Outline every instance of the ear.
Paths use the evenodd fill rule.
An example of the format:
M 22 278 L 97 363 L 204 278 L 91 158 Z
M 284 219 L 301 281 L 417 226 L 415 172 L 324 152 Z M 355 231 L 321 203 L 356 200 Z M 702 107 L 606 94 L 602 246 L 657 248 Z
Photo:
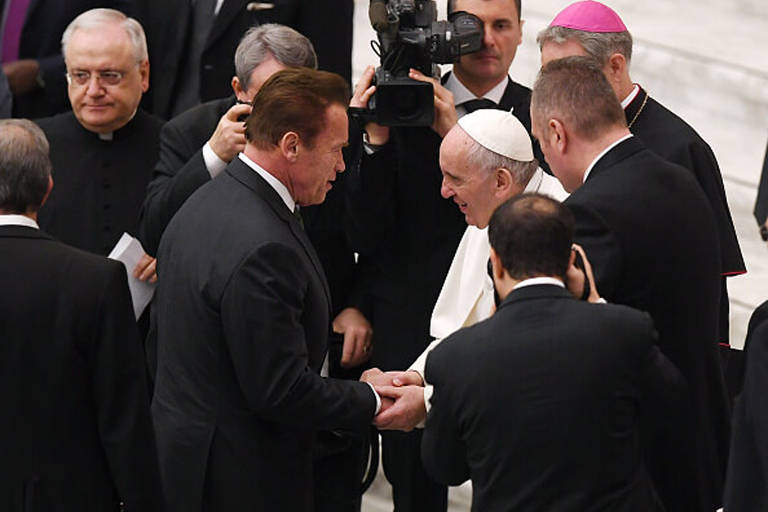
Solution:
M 626 73 L 627 67 L 627 62 L 623 54 L 617 53 L 613 53 L 608 59 L 603 69 L 604 74 L 613 87 L 615 88 L 615 84 L 620 83 Z
M 562 154 L 566 152 L 568 147 L 568 136 L 564 124 L 558 119 L 550 119 L 547 124 L 549 141 L 551 146 L 555 148 Z
M 148 90 L 149 86 L 150 65 L 148 60 L 145 59 L 144 61 L 140 62 L 139 66 L 139 70 L 141 78 L 142 93 L 144 93 Z
M 238 100 L 243 101 L 247 101 L 247 98 L 245 98 L 245 90 L 243 89 L 239 79 L 237 76 L 233 76 L 231 81 L 231 85 L 234 93 Z
M 290 131 L 284 134 L 278 145 L 284 158 L 294 164 L 298 158 L 300 142 L 299 136 L 296 132 Z
M 521 193 L 524 188 L 517 184 L 514 180 L 512 174 L 509 169 L 499 167 L 494 172 L 494 195 L 503 201 Z
M 46 192 L 44 196 L 40 205 L 41 208 L 46 202 L 49 197 L 52 190 L 54 184 L 52 176 L 49 176 L 49 178 Z
M 491 247 L 490 250 L 490 258 L 493 270 L 493 275 L 494 281 L 499 280 L 503 278 L 506 272 L 496 251 Z

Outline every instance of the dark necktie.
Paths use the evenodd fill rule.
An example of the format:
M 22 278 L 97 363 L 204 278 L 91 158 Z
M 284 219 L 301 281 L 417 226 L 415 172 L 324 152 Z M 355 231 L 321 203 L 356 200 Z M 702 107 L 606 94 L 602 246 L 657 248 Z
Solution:
M 18 60 L 19 56 L 20 39 L 28 8 L 31 0 L 10 0 L 8 7 L 6 21 L 3 28 L 2 43 L 2 62 L 12 62 Z
M 300 208 L 298 205 L 294 207 L 293 215 L 297 220 L 301 227 L 303 231 L 304 229 L 304 224 L 303 219 L 300 212 Z
M 464 108 L 468 114 L 473 112 L 479 109 L 495 109 L 499 108 L 498 104 L 491 100 L 486 98 L 481 98 L 468 101 L 460 104 Z

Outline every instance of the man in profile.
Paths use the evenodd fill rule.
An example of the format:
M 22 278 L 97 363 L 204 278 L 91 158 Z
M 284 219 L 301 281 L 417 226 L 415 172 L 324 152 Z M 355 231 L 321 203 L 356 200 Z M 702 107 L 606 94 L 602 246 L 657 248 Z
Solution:
M 0 501 L 4 510 L 52 510 L 90 512 L 121 511 L 161 512 L 162 506 L 155 442 L 151 423 L 143 353 L 131 305 L 124 265 L 59 243 L 38 228 L 37 213 L 53 187 L 47 141 L 41 130 L 28 120 L 4 120 L 0 122 L 0 253 L 4 269 L 0 274 L 0 448 Z
M 706 195 L 714 217 L 720 246 L 713 246 L 710 251 L 719 247 L 721 286 L 719 333 L 712 339 L 712 343 L 720 343 L 724 355 L 728 355 L 729 325 L 729 307 L 726 277 L 744 274 L 746 270 L 731 216 L 719 167 L 712 149 L 690 125 L 658 102 L 644 89 L 633 81 L 630 75 L 633 41 L 631 34 L 617 13 L 604 4 L 591 0 L 586 0 L 573 3 L 561 11 L 537 37 L 541 52 L 542 65 L 557 58 L 579 55 L 592 57 L 602 70 L 620 102 L 630 131 L 647 147 L 663 158 L 689 170 Z
M 658 348 L 653 323 L 647 314 L 621 306 L 589 303 L 575 299 L 565 287 L 566 271 L 573 263 L 572 238 L 575 220 L 566 207 L 553 199 L 537 194 L 524 194 L 501 205 L 490 219 L 489 234 L 494 283 L 502 301 L 493 317 L 451 335 L 427 356 L 426 379 L 434 385 L 431 410 L 426 422 L 422 452 L 425 468 L 439 481 L 456 486 L 471 477 L 474 489 L 472 510 L 482 511 L 514 511 L 549 510 L 579 512 L 597 507 L 613 511 L 663 511 L 641 454 L 642 428 L 665 422 L 680 403 L 685 381 Z
M 158 251 L 160 281 L 157 293 L 158 368 L 152 411 L 157 434 L 163 484 L 170 511 L 228 511 L 244 509 L 314 511 L 312 480 L 313 432 L 320 430 L 362 427 L 369 424 L 381 404 L 377 394 L 366 383 L 321 378 L 318 374 L 325 355 L 331 309 L 330 294 L 322 266 L 303 228 L 298 207 L 322 203 L 344 165 L 342 150 L 348 139 L 348 87 L 339 75 L 303 68 L 291 68 L 274 74 L 255 97 L 253 107 L 260 115 L 249 117 L 246 126 L 247 147 L 220 176 L 204 185 L 186 201 L 167 227 Z
M 384 375 L 378 368 L 366 371 L 364 378 L 377 384 L 393 384 L 396 378 L 400 384 L 411 384 L 396 390 L 397 403 L 377 417 L 375 424 L 381 429 L 411 430 L 424 421 L 432 388 L 424 383 L 424 365 L 428 354 L 441 340 L 459 329 L 488 318 L 494 311 L 494 286 L 488 271 L 489 246 L 487 230 L 488 224 L 495 209 L 509 199 L 525 192 L 540 192 L 561 201 L 568 196 L 559 181 L 538 167 L 528 132 L 519 120 L 510 113 L 495 109 L 480 109 L 461 118 L 445 137 L 440 148 L 440 163 L 443 176 L 441 196 L 452 200 L 464 215 L 467 226 L 454 256 L 431 316 L 430 335 L 435 339 L 409 367 L 414 373 L 388 372 Z
M 532 129 L 553 172 L 571 194 L 565 203 L 576 217 L 575 241 L 583 246 L 593 265 L 598 290 L 608 302 L 626 305 L 649 312 L 659 333 L 659 347 L 686 378 L 690 392 L 684 408 L 683 423 L 665 435 L 648 440 L 647 464 L 667 511 L 711 512 L 720 506 L 728 445 L 730 420 L 728 400 L 716 345 L 712 341 L 717 334 L 720 286 L 718 242 L 713 216 L 707 199 L 690 171 L 666 161 L 648 149 L 629 131 L 622 107 L 601 69 L 589 57 L 568 57 L 550 62 L 542 68 L 534 87 L 531 101 Z

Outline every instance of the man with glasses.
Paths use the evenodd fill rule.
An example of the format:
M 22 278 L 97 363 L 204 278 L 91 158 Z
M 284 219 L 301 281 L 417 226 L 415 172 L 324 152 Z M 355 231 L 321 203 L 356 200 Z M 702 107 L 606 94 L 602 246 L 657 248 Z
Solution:
M 93 9 L 80 15 L 68 26 L 62 38 L 62 48 L 67 68 L 68 94 L 73 111 L 38 121 L 50 142 L 56 187 L 45 206 L 40 210 L 39 221 L 42 228 L 63 242 L 94 253 L 108 255 L 123 233 L 137 234 L 139 210 L 143 201 L 152 166 L 157 159 L 159 134 L 162 122 L 137 108 L 142 96 L 149 86 L 149 65 L 145 35 L 139 23 L 118 11 L 109 9 Z M 133 271 L 143 278 L 154 278 L 154 260 L 146 256 Z

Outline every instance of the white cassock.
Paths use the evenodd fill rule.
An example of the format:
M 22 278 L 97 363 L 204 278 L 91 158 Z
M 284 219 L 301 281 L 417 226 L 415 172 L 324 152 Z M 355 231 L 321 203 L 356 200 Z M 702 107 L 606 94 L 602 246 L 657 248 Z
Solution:
M 487 269 L 490 252 L 490 246 L 487 233 L 487 227 L 482 229 L 469 225 L 466 230 L 457 249 L 431 316 L 430 335 L 435 339 L 408 369 L 419 372 L 423 379 L 427 356 L 432 349 L 446 337 L 463 327 L 470 326 L 491 316 L 494 305 L 494 285 Z M 525 188 L 524 193 L 539 192 L 561 201 L 569 196 L 557 179 L 545 173 L 539 167 Z M 425 407 L 429 410 L 433 388 L 425 381 Z

